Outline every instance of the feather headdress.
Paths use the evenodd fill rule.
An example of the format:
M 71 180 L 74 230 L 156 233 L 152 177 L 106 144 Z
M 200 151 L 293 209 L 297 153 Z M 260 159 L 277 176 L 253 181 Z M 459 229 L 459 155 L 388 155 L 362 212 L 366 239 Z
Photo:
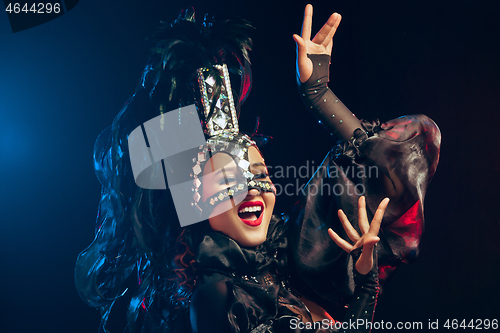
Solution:
M 205 68 L 205 76 L 210 76 L 214 78 L 215 82 L 212 93 L 214 100 L 218 100 L 223 85 L 219 71 L 213 66 L 226 64 L 230 74 L 240 76 L 240 88 L 238 92 L 233 91 L 236 109 L 239 116 L 239 107 L 249 94 L 251 87 L 251 71 L 248 53 L 251 49 L 252 43 L 249 33 L 254 29 L 249 22 L 242 19 L 234 18 L 205 17 L 201 23 L 196 21 L 194 10 L 184 10 L 172 24 L 162 23 L 160 30 L 150 39 L 154 44 L 151 58 L 144 72 L 141 85 L 146 89 L 158 108 L 162 108 L 165 112 L 180 107 L 195 103 L 200 104 L 201 98 L 196 81 L 198 68 Z M 205 120 L 213 116 L 215 102 L 210 107 L 209 115 L 200 114 L 200 119 Z M 203 108 L 197 105 L 199 110 Z

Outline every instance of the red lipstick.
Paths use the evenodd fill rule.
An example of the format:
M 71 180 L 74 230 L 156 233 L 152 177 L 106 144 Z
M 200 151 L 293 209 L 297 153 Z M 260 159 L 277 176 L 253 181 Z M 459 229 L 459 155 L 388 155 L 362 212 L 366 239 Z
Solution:
M 258 201 L 247 201 L 243 203 L 239 206 L 239 210 L 243 209 L 247 207 L 251 207 L 260 206 L 261 208 L 261 213 L 259 217 L 255 220 L 249 220 L 240 218 L 242 222 L 243 222 L 248 225 L 254 227 L 258 226 L 262 223 L 264 210 L 264 206 L 262 202 Z

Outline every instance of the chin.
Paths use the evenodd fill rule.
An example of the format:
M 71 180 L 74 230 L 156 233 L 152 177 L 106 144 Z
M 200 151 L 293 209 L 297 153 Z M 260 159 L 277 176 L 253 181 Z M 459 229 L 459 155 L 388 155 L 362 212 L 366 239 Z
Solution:
M 238 236 L 232 237 L 240 246 L 247 247 L 256 247 L 264 243 L 267 238 L 267 233 L 269 225 L 269 221 L 264 221 L 256 230 L 252 230 L 246 233 L 242 236 Z

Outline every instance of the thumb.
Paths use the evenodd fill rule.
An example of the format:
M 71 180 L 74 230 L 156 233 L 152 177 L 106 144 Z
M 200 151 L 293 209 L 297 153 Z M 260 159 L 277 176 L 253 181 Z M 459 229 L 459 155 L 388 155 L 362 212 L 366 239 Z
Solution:
M 373 251 L 373 247 L 379 242 L 380 238 L 377 236 L 373 237 L 366 238 L 363 245 L 363 251 Z
M 307 52 L 306 45 L 305 41 L 298 35 L 294 33 L 293 38 L 296 43 L 297 47 L 297 65 L 298 73 L 300 77 L 300 81 L 303 83 L 308 80 L 312 73 L 312 64 L 310 60 L 307 56 Z
M 379 241 L 379 237 L 374 237 L 364 242 L 363 246 L 363 250 L 355 266 L 356 269 L 360 274 L 365 275 L 369 273 L 372 269 L 373 265 L 373 256 L 374 248 L 375 244 Z
M 307 57 L 306 49 L 306 45 L 304 40 L 299 35 L 295 34 L 294 33 L 293 38 L 296 43 L 297 47 L 297 54 L 299 59 L 305 57 Z
M 368 274 L 372 269 L 373 265 L 373 258 L 372 251 L 367 251 L 364 247 L 361 255 L 355 265 L 356 270 L 361 274 L 364 275 Z

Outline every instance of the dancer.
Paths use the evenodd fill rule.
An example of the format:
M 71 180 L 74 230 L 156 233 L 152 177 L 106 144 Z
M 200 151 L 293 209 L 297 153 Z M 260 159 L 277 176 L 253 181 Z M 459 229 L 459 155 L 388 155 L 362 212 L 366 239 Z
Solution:
M 134 332 L 310 332 L 351 330 L 352 326 L 340 324 L 360 320 L 365 324 L 357 331 L 369 331 L 378 293 L 379 262 L 383 278 L 418 247 L 423 195 L 437 163 L 438 130 L 428 118 L 416 117 L 381 125 L 358 121 L 327 88 L 329 55 L 333 36 L 341 18 L 334 13 L 315 38 L 310 40 L 311 7 L 307 6 L 301 38 L 297 35 L 300 90 L 307 105 L 325 119 L 337 119 L 332 124 L 346 139 L 340 152 L 330 153 L 307 187 L 303 208 L 299 207 L 291 220 L 273 214 L 275 192 L 263 159 L 253 137 L 239 133 L 235 112 L 248 94 L 250 79 L 247 52 L 251 44 L 246 36 L 252 26 L 241 20 L 206 21 L 203 26 L 196 24 L 193 13 L 186 12 L 173 24 L 156 36 L 157 44 L 138 89 L 109 129 L 103 132 L 96 143 L 95 156 L 96 173 L 103 186 L 95 241 L 78 258 L 76 269 L 76 284 L 82 298 L 90 305 L 101 308 L 102 328 L 106 329 L 115 301 L 128 303 L 128 330 Z M 197 105 L 207 138 L 206 144 L 194 149 L 182 163 L 166 158 L 159 167 L 193 183 L 192 196 L 186 202 L 208 220 L 181 228 L 170 191 L 151 190 L 138 187 L 131 168 L 127 138 L 132 131 L 143 123 L 170 110 L 193 103 Z M 361 169 L 371 166 L 379 167 L 382 177 L 354 177 L 343 172 L 342 165 L 351 165 Z M 233 106 L 227 92 L 232 91 L 225 66 L 231 71 L 241 73 L 241 86 Z M 342 194 L 312 191 L 326 184 L 354 190 L 362 183 L 365 196 L 346 191 Z M 331 177 L 332 168 L 338 168 L 341 177 Z M 382 224 L 378 251 L 373 250 Z M 201 88 L 193 95 L 192 86 Z M 416 237 L 406 237 L 411 231 Z

